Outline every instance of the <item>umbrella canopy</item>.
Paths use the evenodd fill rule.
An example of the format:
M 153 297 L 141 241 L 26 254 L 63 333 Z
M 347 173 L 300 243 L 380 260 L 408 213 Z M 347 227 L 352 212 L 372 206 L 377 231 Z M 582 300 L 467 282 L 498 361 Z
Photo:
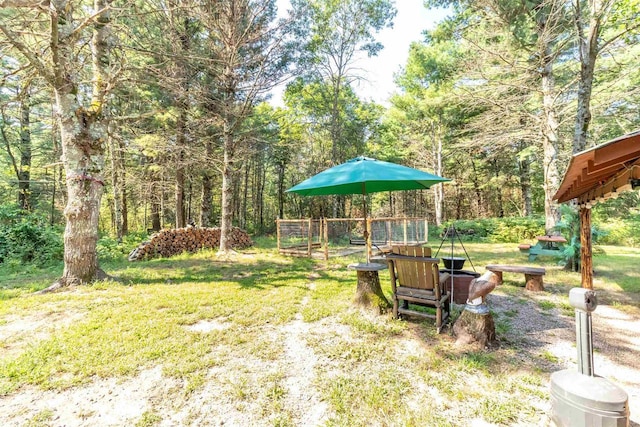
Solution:
M 439 176 L 397 164 L 360 156 L 341 164 L 323 171 L 287 190 L 289 192 L 307 196 L 360 194 L 365 195 L 376 192 L 406 190 L 427 189 L 436 184 L 451 180 Z M 367 245 L 367 262 L 369 262 L 369 254 L 370 242 L 366 219 L 367 215 L 366 198 L 364 196 L 365 238 Z
M 360 156 L 344 163 L 328 169 L 290 188 L 285 191 L 307 196 L 324 195 L 370 194 L 375 192 L 405 190 L 426 189 L 441 182 L 451 181 L 449 179 L 397 164 Z

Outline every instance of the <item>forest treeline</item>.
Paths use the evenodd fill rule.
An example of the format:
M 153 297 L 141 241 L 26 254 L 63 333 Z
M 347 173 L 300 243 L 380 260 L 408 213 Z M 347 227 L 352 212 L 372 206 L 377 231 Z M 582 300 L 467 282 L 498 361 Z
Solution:
M 637 0 L 483 0 L 479 1 L 427 0 L 424 7 L 447 7 L 450 15 L 409 47 L 409 58 L 396 75 L 397 91 L 384 106 L 358 96 L 354 88 L 368 73 L 358 67 L 358 59 L 384 49 L 375 36 L 380 30 L 393 26 L 396 5 L 390 0 L 293 1 L 280 11 L 275 0 L 63 1 L 0 0 L 0 204 L 13 204 L 48 217 L 52 224 L 66 224 L 65 248 L 86 242 L 95 249 L 97 229 L 121 238 L 129 232 L 184 226 L 189 222 L 230 231 L 232 224 L 255 234 L 273 232 L 276 218 L 361 216 L 360 203 L 347 198 L 303 197 L 286 194 L 284 190 L 324 169 L 361 154 L 414 167 L 452 179 L 450 183 L 422 191 L 379 194 L 372 197 L 373 216 L 426 216 L 436 225 L 451 219 L 544 215 L 549 230 L 560 220 L 553 198 L 571 155 L 640 127 L 640 5 Z M 615 202 L 614 215 L 639 205 L 636 193 Z M 269 101 L 276 87 L 285 87 L 281 106 Z M 65 263 L 74 259 L 66 251 Z M 90 270 L 99 270 L 95 259 Z

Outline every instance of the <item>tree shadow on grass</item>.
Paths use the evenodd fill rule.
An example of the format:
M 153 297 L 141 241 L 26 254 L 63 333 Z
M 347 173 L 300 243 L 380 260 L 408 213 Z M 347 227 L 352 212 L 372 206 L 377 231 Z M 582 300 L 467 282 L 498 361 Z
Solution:
M 176 285 L 194 283 L 214 283 L 218 282 L 235 283 L 241 289 L 260 289 L 290 286 L 304 288 L 307 281 L 330 278 L 339 282 L 348 282 L 346 278 L 335 277 L 329 273 L 322 270 L 314 269 L 314 262 L 305 259 L 265 261 L 260 259 L 249 262 L 239 262 L 212 260 L 192 259 L 173 260 L 165 259 L 161 260 L 143 261 L 127 268 L 113 273 L 123 284 L 130 286 L 160 284 L 169 284 Z

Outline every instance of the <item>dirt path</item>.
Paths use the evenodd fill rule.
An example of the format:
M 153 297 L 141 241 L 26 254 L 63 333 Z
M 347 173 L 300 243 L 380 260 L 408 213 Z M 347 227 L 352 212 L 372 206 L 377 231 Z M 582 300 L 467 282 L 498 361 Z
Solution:
M 327 419 L 328 408 L 326 403 L 321 400 L 320 394 L 314 384 L 314 379 L 316 374 L 315 369 L 318 363 L 318 358 L 313 350 L 306 345 L 305 338 L 310 335 L 311 324 L 303 321 L 302 313 L 298 311 L 294 321 L 284 326 L 281 331 L 285 336 L 285 359 L 287 376 L 285 384 L 287 388 L 286 400 L 286 406 L 290 408 L 297 419 L 296 425 L 307 426 L 313 426 L 322 425 Z M 308 304 L 309 294 L 302 299 L 301 309 Z M 310 290 L 316 289 L 313 281 L 308 284 Z

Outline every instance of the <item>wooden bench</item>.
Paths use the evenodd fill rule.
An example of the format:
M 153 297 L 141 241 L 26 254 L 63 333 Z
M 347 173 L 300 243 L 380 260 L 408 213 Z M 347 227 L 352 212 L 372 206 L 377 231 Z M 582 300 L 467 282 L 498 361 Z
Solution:
M 546 273 L 545 268 L 524 266 L 498 265 L 492 264 L 486 266 L 486 269 L 491 271 L 497 275 L 499 280 L 498 284 L 502 284 L 502 273 L 504 272 L 525 274 L 525 286 L 527 290 L 536 291 L 544 291 L 543 277 Z

